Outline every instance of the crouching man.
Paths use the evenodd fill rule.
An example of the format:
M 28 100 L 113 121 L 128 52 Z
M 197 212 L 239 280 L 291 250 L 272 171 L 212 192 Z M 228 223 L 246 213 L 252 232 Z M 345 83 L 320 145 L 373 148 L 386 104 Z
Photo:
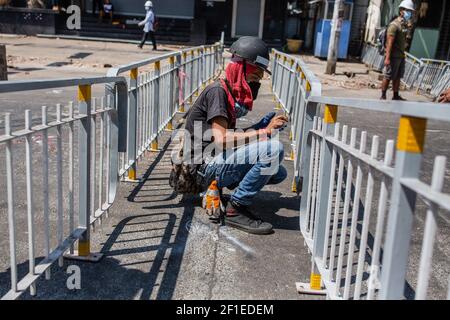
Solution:
M 273 139 L 279 129 L 283 128 L 288 120 L 284 115 L 277 116 L 273 113 L 268 114 L 255 125 L 243 130 L 236 130 L 236 119 L 244 116 L 252 110 L 254 101 L 257 97 L 260 84 L 265 72 L 271 74 L 268 70 L 269 60 L 269 50 L 263 41 L 256 37 L 242 37 L 233 44 L 230 50 L 233 55 L 231 61 L 226 68 L 225 77 L 209 85 L 201 94 L 189 111 L 186 121 L 186 131 L 190 133 L 192 149 L 194 150 L 200 127 L 202 157 L 194 159 L 194 163 L 201 163 L 196 169 L 208 184 L 215 180 L 219 189 L 224 188 L 234 190 L 225 208 L 224 221 L 226 225 L 254 234 L 268 234 L 272 232 L 272 225 L 263 221 L 249 209 L 257 193 L 267 184 L 279 184 L 288 176 L 286 170 L 281 164 L 283 157 L 283 146 L 277 139 Z M 212 148 L 216 151 L 209 152 Z

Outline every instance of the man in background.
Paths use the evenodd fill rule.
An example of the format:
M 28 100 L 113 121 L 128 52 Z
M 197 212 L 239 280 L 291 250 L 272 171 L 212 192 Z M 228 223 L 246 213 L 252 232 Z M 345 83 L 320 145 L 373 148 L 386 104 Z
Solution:
M 103 6 L 103 10 L 101 11 L 100 12 L 100 21 L 104 21 L 103 20 L 104 15 L 109 16 L 110 22 L 111 23 L 112 23 L 113 17 L 113 6 L 110 0 L 104 0 Z
M 92 13 L 95 17 L 97 9 L 99 13 L 100 15 L 102 11 L 102 7 L 103 1 L 101 0 L 92 0 Z
M 384 66 L 383 71 L 384 79 L 382 83 L 382 91 L 381 100 L 386 100 L 387 96 L 386 95 L 391 80 L 392 80 L 393 92 L 393 96 L 392 100 L 398 100 L 402 101 L 406 100 L 399 95 L 401 80 L 405 71 L 405 60 L 406 40 L 407 24 L 412 18 L 414 11 L 414 3 L 410 0 L 401 1 L 399 8 L 399 17 L 392 21 L 389 25 L 386 32 L 386 44 Z
M 140 26 L 144 26 L 142 39 L 140 45 L 139 43 L 138 48 L 142 49 L 148 37 L 149 37 L 149 35 L 153 45 L 153 50 L 157 50 L 157 47 L 155 37 L 154 28 L 155 18 L 152 8 L 153 10 L 153 5 L 151 1 L 147 1 L 145 4 L 146 15 L 145 19 L 138 24 Z

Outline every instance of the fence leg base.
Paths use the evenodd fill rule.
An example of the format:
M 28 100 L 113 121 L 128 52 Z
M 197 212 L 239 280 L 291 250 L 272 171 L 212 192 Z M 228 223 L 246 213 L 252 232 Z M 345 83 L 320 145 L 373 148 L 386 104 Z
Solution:
M 82 256 L 78 255 L 78 251 L 76 250 L 75 249 L 73 254 L 68 253 L 64 254 L 64 258 L 68 260 L 74 260 L 78 261 L 91 262 L 95 263 L 100 261 L 103 258 L 104 254 L 102 253 L 90 253 L 90 254 L 86 256 Z
M 294 151 L 292 150 L 289 156 L 284 158 L 286 162 L 287 161 L 294 161 L 295 159 Z
M 142 181 L 139 179 L 131 179 L 127 177 L 122 179 L 121 178 L 121 182 L 132 183 L 139 183 Z
M 315 295 L 326 295 L 327 293 L 325 289 L 318 290 L 312 289 L 311 288 L 310 283 L 305 283 L 297 282 L 296 284 L 297 292 L 302 294 Z

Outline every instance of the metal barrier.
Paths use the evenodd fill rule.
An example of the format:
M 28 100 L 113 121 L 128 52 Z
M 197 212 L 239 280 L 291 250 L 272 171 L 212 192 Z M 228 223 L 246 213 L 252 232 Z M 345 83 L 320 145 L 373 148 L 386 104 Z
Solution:
M 369 43 L 365 43 L 362 51 L 361 58 L 362 62 L 374 70 L 379 71 L 381 72 L 383 68 L 384 64 L 384 57 L 379 53 L 378 48 L 374 45 Z
M 402 79 L 402 83 L 408 88 L 406 89 L 410 89 L 414 87 L 421 71 L 423 67 L 423 62 L 412 55 L 406 52 L 405 65 L 405 71 L 404 75 Z
M 438 60 L 428 59 L 421 59 L 423 65 L 419 77 L 417 81 L 417 91 L 418 93 L 422 92 L 428 94 L 432 91 L 433 88 L 437 86 L 438 82 L 444 71 L 444 70 L 450 63 L 449 61 Z
M 290 118 L 291 124 L 290 140 L 292 141 L 292 149 L 290 157 L 294 162 L 294 167 L 296 174 L 292 186 L 293 192 L 298 189 L 300 182 L 298 173 L 300 169 L 300 158 L 295 150 L 299 149 L 300 145 L 305 142 L 303 140 L 304 124 L 302 120 L 305 116 L 307 99 L 310 95 L 321 96 L 321 84 L 317 77 L 308 69 L 303 61 L 276 50 L 272 50 L 272 73 L 272 91 L 277 102 L 277 109 L 283 109 Z
M 442 193 L 446 158 L 439 155 L 435 161 L 431 185 L 422 182 L 419 178 L 427 120 L 436 120 L 450 122 L 450 110 L 448 106 L 430 103 L 397 102 L 323 97 L 311 94 L 303 86 L 297 86 L 307 100 L 298 100 L 290 106 L 290 114 L 297 115 L 292 119 L 298 131 L 301 127 L 302 144 L 294 146 L 294 152 L 300 160 L 297 180 L 302 181 L 302 195 L 300 207 L 300 228 L 306 244 L 312 254 L 312 269 L 310 282 L 298 284 L 298 290 L 304 293 L 325 294 L 332 299 L 403 299 L 405 283 L 416 282 L 415 299 L 425 299 L 432 268 L 431 258 L 436 247 L 435 242 L 438 226 L 448 229 L 448 220 L 444 218 L 444 226 L 437 224 L 442 210 L 448 215 L 450 208 L 450 195 Z M 400 115 L 395 157 L 393 140 L 387 140 L 383 159 L 380 159 L 380 138 L 374 135 L 371 139 L 371 152 L 367 153 L 368 134 L 364 130 L 358 140 L 356 129 L 337 123 L 338 110 L 343 108 L 365 110 Z M 418 212 L 418 201 L 422 208 L 427 208 L 419 266 L 411 267 L 408 262 L 411 252 L 411 238 L 418 233 L 412 226 L 414 217 Z M 273 77 L 275 98 L 284 106 L 291 96 L 284 100 L 283 87 L 278 85 L 280 74 L 284 72 L 286 77 L 301 77 L 300 70 L 280 66 L 279 60 L 292 61 L 291 57 L 277 53 L 273 56 L 274 70 Z M 303 66 L 301 74 L 308 74 Z
M 164 129 L 173 130 L 172 120 L 177 112 L 184 112 L 186 104 L 192 104 L 192 98 L 198 94 L 222 69 L 221 58 L 223 48 L 222 44 L 218 43 L 213 45 L 190 48 L 137 62 L 108 70 L 108 76 L 115 76 L 129 72 L 129 105 L 127 118 L 128 126 L 127 152 L 121 155 L 119 174 L 122 178 L 127 172 L 127 178 L 132 181 L 136 180 L 136 164 L 147 151 L 158 151 L 158 136 Z M 108 87 L 107 92 L 114 94 Z
M 445 91 L 449 89 L 450 89 L 450 64 L 447 64 L 443 70 L 442 70 L 441 74 L 433 87 L 430 92 L 430 94 L 433 98 L 437 98 L 438 97 Z
M 124 147 L 119 145 L 119 135 L 127 135 L 120 126 L 118 114 L 124 113 L 126 107 L 127 89 L 125 78 L 119 77 L 101 77 L 97 78 L 0 82 L 0 93 L 10 93 L 78 86 L 78 101 L 76 106 L 72 103 L 65 107 L 58 104 L 55 113 L 50 113 L 46 106 L 42 107 L 41 119 L 33 118 L 31 110 L 25 110 L 25 124 L 23 128 L 12 128 L 18 126 L 17 121 L 12 122 L 10 114 L 6 114 L 4 121 L 4 132 L 0 137 L 0 147 L 5 150 L 6 177 L 8 241 L 10 257 L 11 289 L 1 299 L 15 299 L 29 288 L 31 295 L 36 295 L 36 282 L 41 275 L 45 273 L 45 278 L 50 280 L 50 266 L 58 260 L 61 267 L 64 253 L 68 250 L 73 258 L 88 259 L 98 259 L 90 251 L 90 227 L 108 211 L 115 199 L 118 180 L 118 151 Z M 91 98 L 91 86 L 110 83 L 117 93 L 116 97 L 104 96 L 99 99 Z M 26 243 L 28 247 L 28 272 L 22 277 L 23 269 L 18 272 L 17 249 L 18 243 Z M 17 227 L 17 220 L 22 221 L 26 214 L 26 230 Z M 36 231 L 37 225 L 36 214 L 41 216 L 40 224 L 43 234 Z M 20 196 L 26 204 L 26 212 L 22 212 L 24 207 L 19 201 Z M 74 251 L 74 244 L 78 240 L 78 252 Z M 26 195 L 22 195 L 18 190 L 26 190 Z M 37 253 L 36 247 L 41 247 L 43 242 L 43 248 Z M 56 171 L 49 166 L 56 163 Z M 74 214 L 78 207 L 78 215 Z M 56 217 L 51 216 L 56 211 Z

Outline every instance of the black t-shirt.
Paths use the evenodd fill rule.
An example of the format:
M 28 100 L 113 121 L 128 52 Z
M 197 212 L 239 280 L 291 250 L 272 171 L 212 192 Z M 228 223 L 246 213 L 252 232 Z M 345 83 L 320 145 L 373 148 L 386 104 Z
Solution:
M 212 121 L 214 118 L 221 117 L 226 118 L 228 122 L 228 127 L 230 127 L 230 121 L 231 117 L 228 112 L 228 100 L 226 92 L 219 80 L 207 86 L 197 99 L 189 111 L 187 116 L 185 129 L 190 133 L 191 139 L 191 148 L 193 151 L 194 145 L 194 133 L 198 135 L 200 134 L 200 130 L 194 131 L 195 123 L 201 124 L 201 132 L 202 136 L 195 137 L 195 141 L 199 141 L 203 136 L 202 143 L 202 150 L 212 142 L 211 130 L 212 126 Z

